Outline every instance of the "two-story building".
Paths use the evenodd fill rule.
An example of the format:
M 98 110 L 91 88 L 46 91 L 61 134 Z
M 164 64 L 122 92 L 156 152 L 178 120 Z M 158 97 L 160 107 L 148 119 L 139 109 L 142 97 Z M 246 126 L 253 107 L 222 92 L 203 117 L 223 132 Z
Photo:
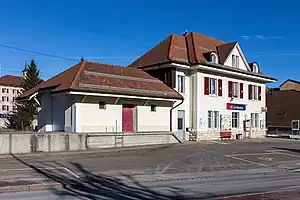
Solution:
M 263 74 L 259 66 L 256 62 L 248 62 L 238 42 L 231 42 L 229 43 L 197 33 L 192 32 L 182 35 L 178 35 L 172 34 L 135 61 L 129 65 L 129 67 L 142 69 L 153 76 L 158 78 L 170 87 L 176 90 L 184 97 L 184 101 L 173 109 L 172 122 L 172 131 L 178 135 L 180 139 L 190 140 L 194 135 L 197 140 L 206 139 L 218 139 L 222 136 L 229 136 L 233 138 L 237 135 L 244 137 L 264 137 L 266 133 L 265 122 L 266 124 L 266 103 L 265 84 L 271 82 L 276 82 L 275 78 Z

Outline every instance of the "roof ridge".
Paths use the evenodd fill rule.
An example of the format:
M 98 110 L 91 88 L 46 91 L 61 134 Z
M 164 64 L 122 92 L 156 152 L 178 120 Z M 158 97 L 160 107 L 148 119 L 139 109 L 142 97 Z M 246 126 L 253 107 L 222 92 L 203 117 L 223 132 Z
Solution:
M 226 44 L 226 42 L 222 40 L 215 38 L 211 36 L 206 35 L 201 33 L 195 32 L 194 31 L 189 33 L 194 33 L 196 35 L 201 35 L 205 37 L 209 38 L 213 40 L 217 40 Z
M 76 81 L 84 68 L 84 66 L 87 61 L 84 60 L 84 61 L 79 64 L 81 65 L 77 71 L 77 72 L 72 81 L 70 85 L 70 88 L 74 88 Z

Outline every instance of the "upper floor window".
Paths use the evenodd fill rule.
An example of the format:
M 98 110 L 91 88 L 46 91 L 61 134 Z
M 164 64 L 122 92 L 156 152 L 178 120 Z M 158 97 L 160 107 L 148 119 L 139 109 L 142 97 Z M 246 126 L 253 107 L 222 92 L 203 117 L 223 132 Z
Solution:
M 2 88 L 2 93 L 9 93 L 9 89 L 5 88 Z
M 233 89 L 233 97 L 237 97 L 238 99 L 239 96 L 240 91 L 239 93 L 240 90 L 239 83 L 235 82 L 232 83 Z
M 212 52 L 210 55 L 210 62 L 215 63 L 217 64 L 218 62 L 218 58 L 216 54 L 217 53 Z
M 7 105 L 2 105 L 2 110 L 5 111 L 9 111 L 9 106 Z
M 244 90 L 243 83 L 234 82 L 230 81 L 228 81 L 228 97 L 239 98 L 243 99 Z
M 232 55 L 232 66 L 238 68 L 239 68 L 239 56 L 236 55 Z
M 210 78 L 209 81 L 209 94 L 212 95 L 217 95 L 217 79 L 214 78 Z
M 185 77 L 180 75 L 178 75 L 178 92 L 183 93 L 185 92 Z
M 258 69 L 257 63 L 256 65 L 255 62 L 252 66 L 252 72 L 258 73 L 259 70 Z
M 249 100 L 261 100 L 261 95 L 262 97 L 261 93 L 262 92 L 261 90 L 261 86 L 253 85 L 249 85 L 248 91 L 249 89 Z

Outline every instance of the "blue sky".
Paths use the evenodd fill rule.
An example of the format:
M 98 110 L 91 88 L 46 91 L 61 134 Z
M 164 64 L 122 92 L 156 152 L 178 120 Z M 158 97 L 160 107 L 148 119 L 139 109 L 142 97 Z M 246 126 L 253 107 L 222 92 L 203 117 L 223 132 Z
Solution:
M 246 1 L 236 0 L 227 1 L 221 0 L 208 1 L 196 0 L 183 1 L 169 0 L 129 0 L 125 1 L 109 0 L 54 0 L 50 1 L 44 0 L 0 0 L 0 44 L 4 44 L 61 56 L 69 58 L 78 58 L 82 56 L 89 60 L 122 65 L 126 65 L 172 33 L 182 34 L 185 30 L 197 32 L 227 41 L 239 41 L 248 61 L 257 61 L 265 74 L 273 76 L 279 79 L 277 85 L 288 78 L 300 80 L 300 74 L 296 73 L 300 62 L 300 30 L 298 26 L 300 15 L 298 11 L 300 3 L 296 1 L 266 0 L 251 0 Z M 35 59 L 41 71 L 42 77 L 46 79 L 75 64 L 73 61 L 53 58 L 0 47 L 0 54 L 1 74 L 19 74 L 23 68 L 25 60 Z

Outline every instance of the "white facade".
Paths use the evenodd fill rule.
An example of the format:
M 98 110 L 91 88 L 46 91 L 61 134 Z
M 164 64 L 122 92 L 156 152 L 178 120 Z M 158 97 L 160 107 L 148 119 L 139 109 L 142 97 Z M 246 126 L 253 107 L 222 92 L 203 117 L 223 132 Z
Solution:
M 119 96 L 109 95 L 111 96 L 102 96 L 78 94 L 58 94 L 52 95 L 48 93 L 43 93 L 39 98 L 41 105 L 38 114 L 38 120 L 39 132 L 65 131 L 66 132 L 122 132 L 122 108 L 124 104 L 128 104 L 133 105 L 134 119 L 134 132 L 170 131 L 170 111 L 176 100 L 159 99 L 155 98 L 146 98 Z M 100 108 L 99 102 L 105 102 L 105 108 Z
M 15 98 L 21 93 L 21 89 L 20 87 L 2 86 L 0 84 L 0 113 L 3 114 L 7 114 L 12 111 L 14 110 L 15 102 Z
M 180 93 L 184 98 L 184 102 L 174 109 L 172 117 L 172 131 L 179 136 L 183 134 L 178 132 L 178 111 L 185 111 L 184 139 L 189 140 L 189 134 L 192 133 L 196 135 L 197 140 L 208 139 L 220 139 L 221 132 L 230 132 L 234 139 L 238 133 L 243 137 L 264 137 L 266 133 L 266 115 L 265 111 L 266 105 L 265 83 L 275 81 L 266 77 L 261 77 L 253 74 L 245 73 L 251 71 L 247 61 L 242 52 L 238 44 L 233 49 L 226 60 L 224 66 L 234 68 L 238 70 L 231 70 L 222 69 L 217 66 L 203 65 L 199 65 L 191 66 L 173 63 L 166 67 L 176 67 L 176 86 L 174 89 Z M 216 95 L 205 94 L 205 78 L 216 79 Z M 229 96 L 229 82 L 238 84 L 238 97 Z M 245 107 L 245 110 L 241 109 L 232 109 L 227 107 L 231 105 Z M 218 95 L 219 85 L 219 79 L 222 83 L 222 96 Z M 249 100 L 249 85 L 254 85 L 250 88 L 255 88 L 251 93 L 252 98 Z M 182 78 L 177 76 L 184 76 L 184 92 L 182 92 L 181 83 Z M 238 64 L 233 66 L 232 58 L 238 59 Z M 241 83 L 242 84 L 243 98 L 240 97 Z M 229 125 L 225 130 L 224 125 L 226 120 Z M 209 117 L 209 113 L 213 113 L 217 116 Z M 216 125 L 212 127 L 211 123 L 214 119 Z

